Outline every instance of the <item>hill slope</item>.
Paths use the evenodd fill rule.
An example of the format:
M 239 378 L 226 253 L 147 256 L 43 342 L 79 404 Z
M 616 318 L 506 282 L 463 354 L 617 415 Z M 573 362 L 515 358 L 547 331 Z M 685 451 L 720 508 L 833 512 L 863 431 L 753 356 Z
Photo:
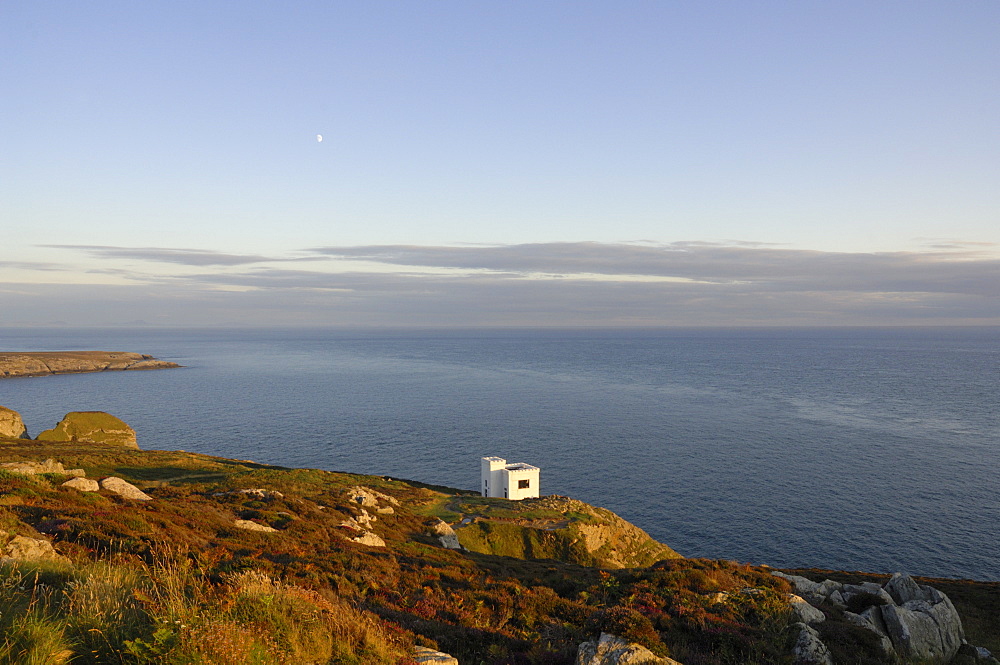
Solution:
M 517 503 L 400 479 L 273 466 L 177 451 L 143 451 L 96 443 L 46 442 L 0 437 L 0 463 L 19 463 L 0 472 L 0 556 L 35 547 L 37 562 L 6 560 L 0 571 L 0 629 L 7 638 L 0 648 L 0 662 L 23 662 L 32 653 L 49 654 L 36 662 L 217 663 L 407 663 L 414 644 L 440 648 L 467 664 L 574 663 L 578 645 L 605 630 L 691 665 L 734 663 L 790 663 L 788 583 L 762 568 L 721 561 L 685 559 L 609 511 L 559 496 Z M 868 632 L 831 613 L 829 620 L 860 662 L 885 662 Z M 127 499 L 108 489 L 80 491 L 92 480 L 115 476 L 135 485 L 147 498 Z M 443 548 L 441 519 L 453 524 L 464 550 Z M 986 596 L 970 601 L 973 610 L 995 600 L 997 592 L 984 587 Z M 29 475 L 27 462 L 39 463 L 41 473 Z M 986 643 L 981 634 L 969 634 L 970 640 Z

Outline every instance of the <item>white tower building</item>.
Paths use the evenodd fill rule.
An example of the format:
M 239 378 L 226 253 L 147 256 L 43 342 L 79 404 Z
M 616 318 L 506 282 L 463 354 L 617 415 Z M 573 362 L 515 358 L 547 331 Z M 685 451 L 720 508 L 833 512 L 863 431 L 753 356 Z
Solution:
M 506 498 L 513 500 L 518 500 L 526 498 L 536 498 L 540 496 L 539 480 L 540 468 L 524 463 L 514 463 L 508 464 L 505 459 L 497 457 L 483 457 L 481 461 L 482 495 L 486 497 Z

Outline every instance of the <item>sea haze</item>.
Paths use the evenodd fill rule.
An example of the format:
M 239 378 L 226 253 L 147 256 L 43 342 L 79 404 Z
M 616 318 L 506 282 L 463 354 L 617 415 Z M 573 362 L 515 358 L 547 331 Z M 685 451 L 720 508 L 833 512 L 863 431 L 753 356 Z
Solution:
M 21 412 L 33 436 L 72 410 L 106 410 L 133 425 L 144 449 L 179 449 L 282 465 L 395 476 L 467 489 L 479 487 L 479 457 L 492 454 L 541 466 L 542 492 L 567 495 L 613 510 L 684 554 L 782 566 L 810 566 L 1000 580 L 1000 415 L 1000 329 L 704 330 L 288 331 L 0 330 L 0 350 L 114 350 L 146 352 L 187 366 L 181 370 L 87 374 L 0 381 L 0 404 Z

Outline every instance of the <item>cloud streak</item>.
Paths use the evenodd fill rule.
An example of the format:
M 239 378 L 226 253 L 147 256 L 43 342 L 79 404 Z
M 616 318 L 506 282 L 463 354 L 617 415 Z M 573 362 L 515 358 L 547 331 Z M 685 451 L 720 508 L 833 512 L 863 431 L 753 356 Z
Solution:
M 182 324 L 424 326 L 667 326 L 1000 324 L 1000 260 L 990 254 L 991 247 L 958 246 L 954 249 L 876 254 L 829 253 L 744 244 L 678 243 L 660 246 L 587 243 L 552 243 L 487 247 L 374 246 L 317 248 L 311 257 L 325 260 L 315 269 L 263 265 L 262 257 L 216 252 L 146 248 L 76 247 L 85 251 L 174 259 L 201 270 L 179 275 L 112 269 L 132 283 L 118 286 L 90 286 L 86 289 L 19 284 L 17 293 L 0 291 L 0 304 L 22 320 L 46 320 L 41 310 L 89 311 L 95 325 L 107 316 Z M 363 271 L 350 269 L 361 261 L 377 267 Z
M 677 243 L 655 247 L 623 244 L 607 244 L 583 242 L 516 245 L 489 247 L 437 247 L 403 246 L 325 247 L 313 250 L 329 257 L 367 260 L 396 265 L 476 269 L 525 274 L 632 276 L 671 278 L 709 283 L 750 285 L 761 290 L 840 290 L 870 292 L 888 291 L 993 294 L 1000 283 L 1000 259 L 986 255 L 980 248 L 955 251 L 877 253 L 840 253 L 703 243 Z
M 46 248 L 63 249 L 82 251 L 93 257 L 101 259 L 126 259 L 191 266 L 234 266 L 261 263 L 306 260 L 315 260 L 315 257 L 291 259 L 259 255 L 226 253 L 211 250 L 145 247 L 126 247 L 103 245 L 55 245 L 41 245 Z

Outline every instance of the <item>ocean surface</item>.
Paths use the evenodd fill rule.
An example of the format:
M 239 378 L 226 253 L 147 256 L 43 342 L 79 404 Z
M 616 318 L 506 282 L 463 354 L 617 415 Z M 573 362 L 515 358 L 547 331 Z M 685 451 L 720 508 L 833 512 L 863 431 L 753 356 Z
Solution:
M 300 330 L 0 330 L 0 350 L 110 350 L 143 352 L 187 366 L 178 370 L 103 373 L 0 380 L 0 404 L 21 412 L 32 435 L 55 424 L 69 410 L 105 410 L 133 425 L 144 449 L 179 449 L 274 464 L 393 476 L 462 488 L 478 488 L 480 456 L 495 455 L 540 466 L 542 493 L 570 496 L 614 510 L 683 554 L 759 563 L 1000 580 L 1000 329 L 904 329 L 358 331 Z

